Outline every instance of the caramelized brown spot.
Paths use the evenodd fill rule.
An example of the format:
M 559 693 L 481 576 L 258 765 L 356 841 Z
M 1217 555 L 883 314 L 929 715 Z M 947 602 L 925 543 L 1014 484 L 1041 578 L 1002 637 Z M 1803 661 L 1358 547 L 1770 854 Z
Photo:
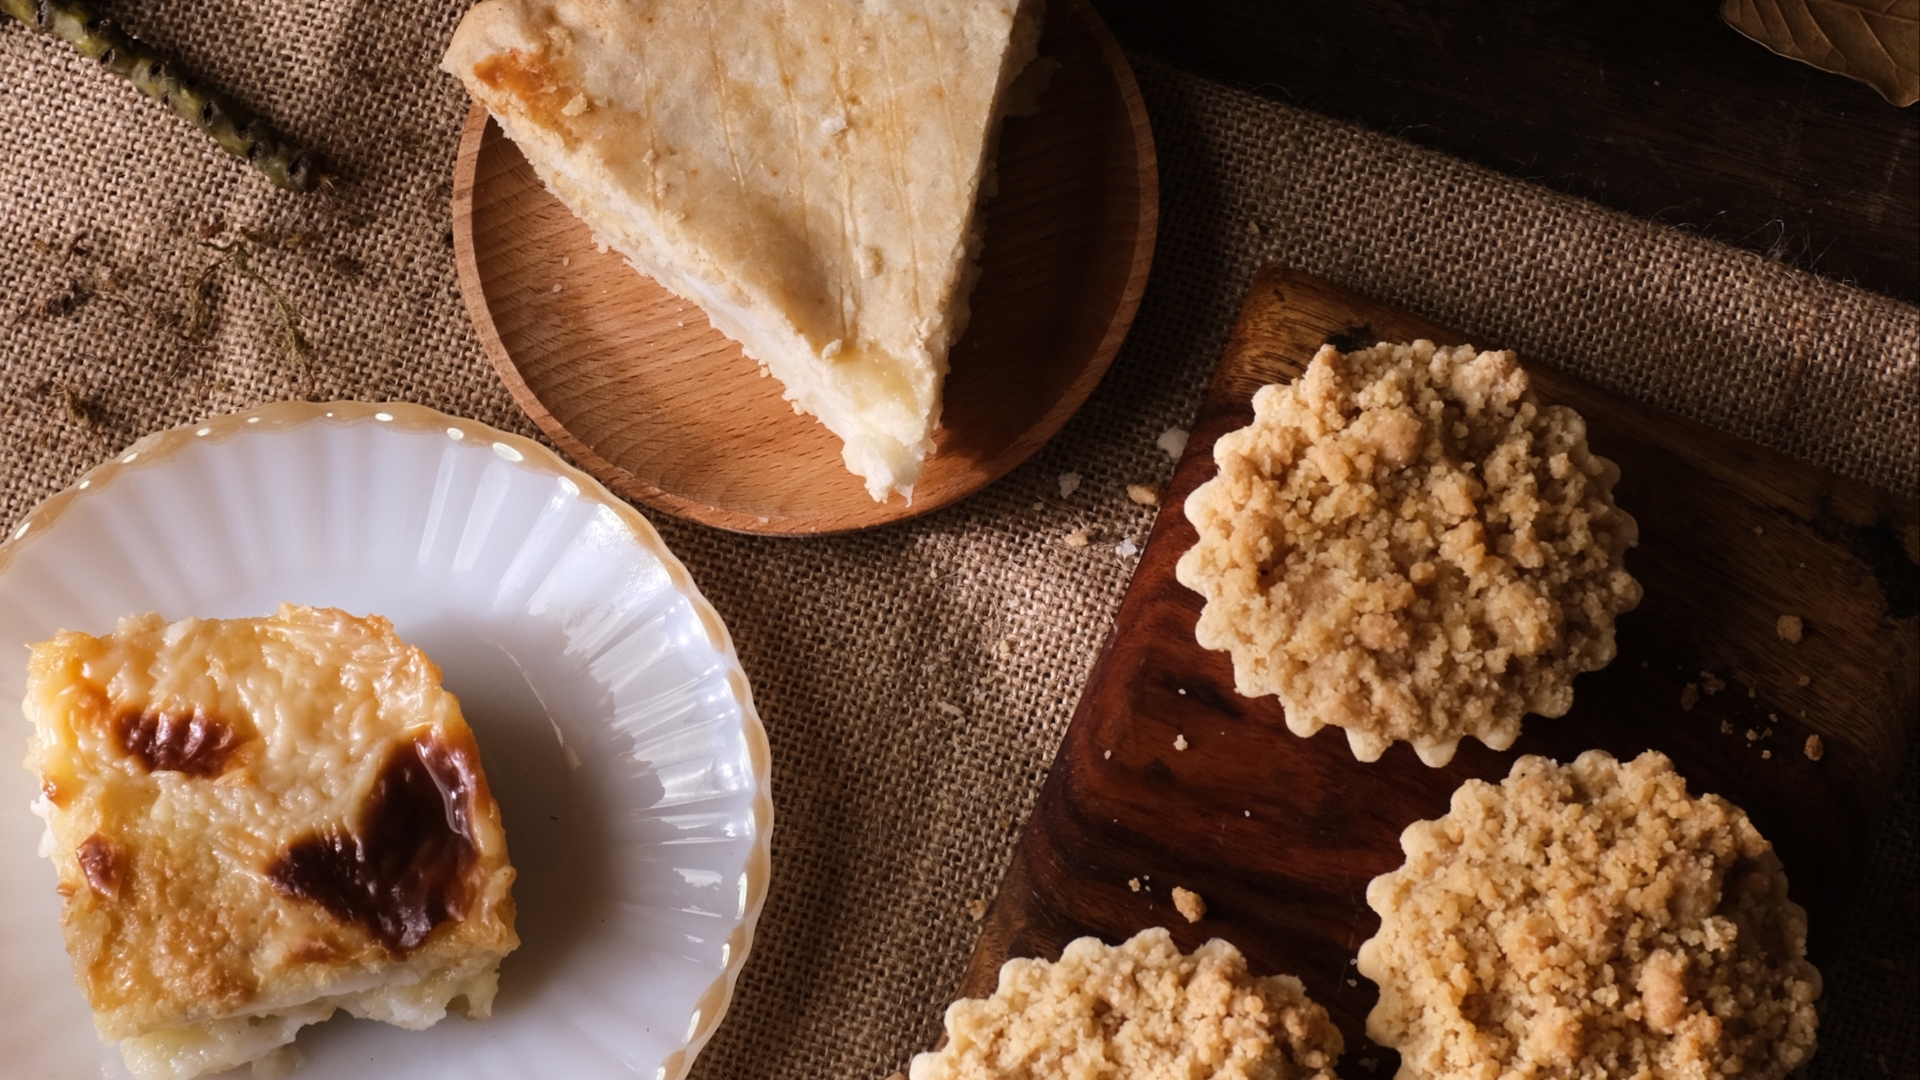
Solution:
M 89 836 L 76 850 L 77 859 L 93 891 L 103 897 L 117 898 L 122 884 L 123 868 L 117 851 L 113 844 L 96 832 Z
M 119 717 L 115 724 L 116 735 L 123 750 L 140 758 L 149 771 L 175 771 L 203 777 L 216 776 L 223 772 L 239 742 L 229 724 L 196 710 L 189 716 L 165 712 L 126 713 Z
M 481 83 L 514 99 L 535 123 L 561 135 L 564 142 L 571 146 L 574 136 L 571 119 L 561 111 L 574 94 L 545 53 L 528 54 L 517 49 L 484 58 L 474 66 L 473 74 Z
M 64 793 L 59 784 L 52 777 L 43 777 L 42 788 L 42 794 L 50 805 L 57 807 L 64 807 Z
M 441 921 L 464 919 L 469 902 L 466 877 L 477 855 L 471 832 L 470 814 L 476 769 L 467 754 L 424 736 L 391 752 L 360 812 L 358 833 L 334 826 L 292 842 L 267 871 L 270 880 L 285 895 L 313 901 L 339 919 L 360 924 L 391 951 L 406 952 L 418 947 Z

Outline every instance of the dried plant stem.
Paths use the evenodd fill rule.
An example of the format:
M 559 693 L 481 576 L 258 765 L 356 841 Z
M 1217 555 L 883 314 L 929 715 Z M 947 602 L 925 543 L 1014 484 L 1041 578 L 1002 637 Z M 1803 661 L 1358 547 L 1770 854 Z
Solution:
M 299 327 L 299 317 L 289 300 L 278 288 L 268 281 L 251 266 L 248 248 L 242 243 L 237 241 L 227 245 L 208 243 L 208 247 L 221 253 L 225 258 L 211 266 L 196 279 L 196 286 L 201 288 L 210 281 L 208 274 L 224 262 L 230 262 L 237 273 L 265 289 L 269 295 L 282 332 L 283 344 L 290 358 L 301 368 L 309 367 L 313 359 L 313 348 Z M 191 309 L 194 294 L 190 291 L 189 301 Z M 204 304 L 204 291 L 200 295 Z
M 214 139 L 223 149 L 253 166 L 277 186 L 294 192 L 308 192 L 324 180 L 311 153 L 286 140 L 274 127 L 222 93 L 196 84 L 172 59 L 130 35 L 86 0 L 0 0 L 0 12 L 62 39 L 104 68 L 128 80 L 145 95 L 160 101 Z

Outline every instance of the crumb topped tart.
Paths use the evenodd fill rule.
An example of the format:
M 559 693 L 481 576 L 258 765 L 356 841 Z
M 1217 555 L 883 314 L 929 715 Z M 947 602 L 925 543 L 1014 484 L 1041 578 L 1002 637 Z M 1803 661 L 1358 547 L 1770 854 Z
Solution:
M 1207 598 L 1195 635 L 1202 647 L 1230 651 L 1240 694 L 1279 696 L 1292 730 L 1305 737 L 1328 725 L 1344 728 L 1356 758 L 1372 762 L 1397 739 L 1409 742 L 1428 766 L 1445 765 L 1468 734 L 1499 750 L 1511 745 L 1527 712 L 1556 717 L 1571 707 L 1573 676 L 1605 666 L 1615 655 L 1614 618 L 1637 605 L 1642 589 L 1622 565 L 1638 527 L 1611 499 L 1618 468 L 1588 450 L 1585 422 L 1572 409 L 1538 403 L 1514 354 L 1439 347 L 1424 340 L 1345 353 L 1324 346 L 1295 383 L 1265 386 L 1254 395 L 1254 423 L 1220 437 L 1213 451 L 1220 472 L 1185 500 L 1200 541 L 1178 560 L 1177 580 Z
M 102 1037 L 118 1042 L 130 1071 L 139 1077 L 178 1080 L 270 1056 L 337 1009 L 409 1028 L 430 1027 L 453 1006 L 476 1018 L 489 1014 L 500 960 L 518 944 L 504 831 L 471 732 L 428 657 L 400 640 L 385 619 L 285 604 L 271 618 L 166 622 L 156 615 L 128 617 L 102 638 L 68 631 L 32 648 L 25 711 L 34 726 L 26 765 L 39 776 L 48 855 L 58 871 L 66 946 Z
M 1016 1080 L 1061 1076 L 1139 1080 L 1332 1080 L 1344 1040 L 1325 1012 L 1292 976 L 1253 977 L 1240 951 L 1223 939 L 1210 940 L 1188 955 L 1181 952 L 1164 928 L 1154 927 L 1115 947 L 1088 936 L 1068 943 L 1058 962 L 1015 958 L 1002 965 L 997 989 L 989 999 L 956 1001 L 946 1013 L 947 1044 L 940 1050 L 915 1056 L 910 1080 Z
M 1776 854 L 1739 808 L 1714 795 L 1691 797 L 1666 756 L 1650 751 L 1625 765 L 1602 751 L 1588 751 L 1566 767 L 1538 756 L 1521 757 L 1500 785 L 1470 780 L 1455 792 L 1448 815 L 1409 826 L 1402 835 L 1405 864 L 1369 884 L 1367 902 L 1382 918 L 1381 929 L 1359 950 L 1359 972 L 1380 985 L 1380 999 L 1367 1020 L 1368 1036 L 1402 1054 L 1401 1080 L 1465 1080 L 1496 1076 L 1559 1078 L 1630 1076 L 1654 1080 L 1730 1077 L 1778 1080 L 1809 1059 L 1815 1048 L 1820 974 L 1805 958 L 1806 915 L 1788 896 L 1786 875 Z

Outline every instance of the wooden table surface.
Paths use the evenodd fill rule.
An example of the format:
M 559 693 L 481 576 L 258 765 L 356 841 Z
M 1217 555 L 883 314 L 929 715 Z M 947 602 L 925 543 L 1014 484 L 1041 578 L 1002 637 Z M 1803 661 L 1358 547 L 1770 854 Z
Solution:
M 1920 301 L 1920 105 L 1897 109 L 1862 84 L 1775 55 L 1722 23 L 1717 0 L 1347 0 L 1336 3 L 1286 3 L 1264 0 L 1093 0 L 1123 45 L 1208 77 L 1251 88 L 1271 98 L 1363 124 L 1451 155 L 1644 217 L 1656 219 L 1909 301 Z

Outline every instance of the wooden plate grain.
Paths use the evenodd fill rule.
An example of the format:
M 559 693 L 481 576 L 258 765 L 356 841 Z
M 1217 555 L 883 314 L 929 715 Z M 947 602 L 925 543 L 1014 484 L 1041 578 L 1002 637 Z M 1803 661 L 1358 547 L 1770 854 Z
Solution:
M 1217 935 L 1241 947 L 1258 973 L 1294 973 L 1332 1014 L 1349 1040 L 1342 1075 L 1392 1075 L 1395 1057 L 1366 1042 L 1362 1029 L 1376 990 L 1350 963 L 1379 923 L 1364 901 L 1368 881 L 1403 862 L 1398 838 L 1408 823 L 1445 814 L 1451 793 L 1468 778 L 1503 779 L 1518 754 L 1543 754 L 1564 762 L 1593 747 L 1626 759 L 1652 748 L 1668 754 L 1695 793 L 1716 792 L 1743 806 L 1783 859 L 1793 898 L 1809 911 L 1811 959 L 1821 963 L 1845 918 L 1876 816 L 1920 718 L 1920 506 L 1536 365 L 1529 370 L 1540 398 L 1574 407 L 1587 418 L 1592 448 L 1622 466 L 1616 497 L 1642 530 L 1626 564 L 1646 587 L 1642 606 L 1619 620 L 1619 656 L 1605 669 L 1576 678 L 1574 708 L 1560 719 L 1531 718 L 1508 753 L 1465 739 L 1450 766 L 1430 770 L 1402 743 L 1371 764 L 1355 761 L 1341 730 L 1294 737 L 1275 698 L 1240 698 L 1226 654 L 1200 649 L 1193 637 L 1202 599 L 1175 581 L 1175 561 L 1197 538 L 1182 509 L 1187 494 L 1214 474 L 1214 440 L 1252 420 L 1251 395 L 1262 384 L 1293 379 L 1323 341 L 1351 348 L 1380 340 L 1467 343 L 1461 335 L 1303 275 L 1269 269 L 1255 281 L 1130 586 L 990 912 L 960 991 L 967 997 L 991 993 L 1000 963 L 1013 956 L 1056 956 L 1069 939 L 1088 933 L 1114 942 L 1161 924 L 1188 950 Z M 1175 885 L 1200 893 L 1208 913 L 1191 926 L 1170 905 Z M 1789 644 L 1775 630 L 1783 613 L 1804 619 L 1805 639 Z M 1812 762 L 1802 751 L 1810 734 L 1824 740 L 1824 757 Z
M 589 229 L 543 188 L 529 164 L 478 104 L 470 113 L 456 166 L 452 225 L 462 293 L 483 346 L 519 405 L 561 449 L 618 492 L 662 511 L 727 529 L 770 534 L 826 534 L 884 524 L 951 504 L 1010 471 L 1060 429 L 1098 384 L 1128 330 L 1146 282 L 1157 222 L 1157 171 L 1144 105 L 1123 54 L 1084 0 L 1053 0 L 1039 53 L 1060 63 L 1035 115 L 1006 120 L 998 154 L 999 192 L 983 206 L 986 244 L 969 327 L 951 352 L 942 426 L 910 504 L 898 496 L 876 504 L 841 461 L 839 441 L 811 417 L 798 415 L 734 342 L 710 327 L 701 311 L 597 248 Z

